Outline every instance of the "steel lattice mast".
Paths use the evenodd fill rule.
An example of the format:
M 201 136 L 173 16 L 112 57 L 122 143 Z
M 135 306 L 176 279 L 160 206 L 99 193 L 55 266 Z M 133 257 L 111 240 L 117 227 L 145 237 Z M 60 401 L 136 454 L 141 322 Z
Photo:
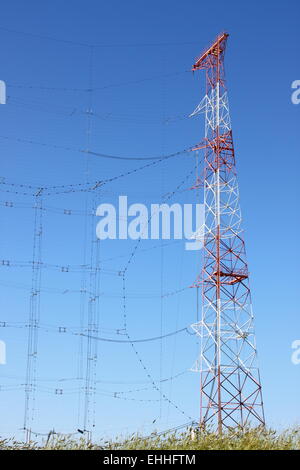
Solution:
M 211 423 L 221 433 L 224 427 L 264 425 L 264 413 L 259 372 L 256 361 L 257 357 L 249 283 L 249 278 L 241 220 L 238 185 L 235 164 L 235 159 L 224 70 L 224 55 L 228 34 L 222 33 L 193 65 L 192 71 L 205 69 L 206 73 L 206 95 L 192 114 L 205 113 L 205 140 L 196 149 L 203 148 L 205 153 L 204 164 L 204 197 L 205 213 L 204 236 L 204 260 L 202 273 L 194 285 L 202 288 L 203 301 L 201 321 L 192 326 L 201 339 L 201 354 L 194 368 L 201 376 L 200 421 L 201 428 Z

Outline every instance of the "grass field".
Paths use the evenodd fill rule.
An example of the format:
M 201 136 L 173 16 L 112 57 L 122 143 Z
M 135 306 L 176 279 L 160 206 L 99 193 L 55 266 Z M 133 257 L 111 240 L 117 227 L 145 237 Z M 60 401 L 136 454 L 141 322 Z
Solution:
M 300 427 L 278 433 L 272 430 L 250 429 L 247 431 L 234 430 L 228 431 L 221 436 L 211 432 L 204 432 L 191 438 L 191 432 L 169 434 L 164 436 L 155 434 L 147 437 L 143 437 L 138 435 L 133 435 L 127 438 L 122 438 L 111 441 L 89 443 L 84 439 L 74 440 L 67 436 L 53 435 L 49 440 L 42 443 L 31 442 L 30 444 L 26 444 L 10 439 L 0 439 L 0 450 L 28 450 L 32 449 L 41 450 L 144 450 L 277 450 L 300 450 Z

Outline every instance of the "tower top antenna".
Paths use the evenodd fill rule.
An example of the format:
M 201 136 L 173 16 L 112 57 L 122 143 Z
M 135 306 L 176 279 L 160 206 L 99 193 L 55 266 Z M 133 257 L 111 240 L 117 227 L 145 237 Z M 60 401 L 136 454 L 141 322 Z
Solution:
M 225 51 L 226 44 L 229 34 L 225 32 L 218 34 L 216 39 L 211 46 L 204 51 L 200 57 L 196 59 L 196 61 L 192 67 L 192 71 L 204 69 L 211 67 L 215 63 L 211 60 L 212 56 L 214 58 L 218 56 Z

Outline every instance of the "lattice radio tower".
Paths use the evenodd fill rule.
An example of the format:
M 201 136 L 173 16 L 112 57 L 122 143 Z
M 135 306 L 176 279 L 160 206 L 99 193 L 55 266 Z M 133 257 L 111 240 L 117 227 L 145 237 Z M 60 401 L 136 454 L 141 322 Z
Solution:
M 228 427 L 265 425 L 259 370 L 257 366 L 257 355 L 249 283 L 249 276 L 244 243 L 234 151 L 224 70 L 224 55 L 228 34 L 222 32 L 211 46 L 196 61 L 192 68 L 193 71 L 206 70 L 206 94 L 191 116 L 201 113 L 205 113 L 205 140 L 194 149 L 204 149 L 204 175 L 202 183 L 204 187 L 205 220 L 204 227 L 204 259 L 202 272 L 194 286 L 202 289 L 202 319 L 192 326 L 201 339 L 201 352 L 193 370 L 200 372 L 200 427 L 212 426 L 220 432 Z

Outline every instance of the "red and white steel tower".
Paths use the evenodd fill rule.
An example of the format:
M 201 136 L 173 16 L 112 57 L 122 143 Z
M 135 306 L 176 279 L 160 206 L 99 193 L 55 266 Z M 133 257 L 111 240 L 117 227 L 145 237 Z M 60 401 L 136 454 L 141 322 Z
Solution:
M 228 34 L 222 32 L 211 46 L 196 61 L 192 68 L 193 71 L 206 70 L 206 94 L 191 116 L 204 112 L 205 118 L 205 139 L 195 149 L 204 149 L 204 203 L 205 207 L 204 238 L 204 260 L 202 272 L 194 285 L 198 288 L 202 288 L 203 303 L 201 320 L 192 326 L 201 339 L 201 352 L 193 370 L 200 372 L 201 382 L 200 415 L 200 427 L 211 425 L 221 433 L 223 429 L 238 426 L 242 427 L 264 425 L 264 414 L 259 370 L 257 366 L 257 355 L 249 283 L 249 276 L 243 236 L 235 158 L 224 70 L 224 55 Z

